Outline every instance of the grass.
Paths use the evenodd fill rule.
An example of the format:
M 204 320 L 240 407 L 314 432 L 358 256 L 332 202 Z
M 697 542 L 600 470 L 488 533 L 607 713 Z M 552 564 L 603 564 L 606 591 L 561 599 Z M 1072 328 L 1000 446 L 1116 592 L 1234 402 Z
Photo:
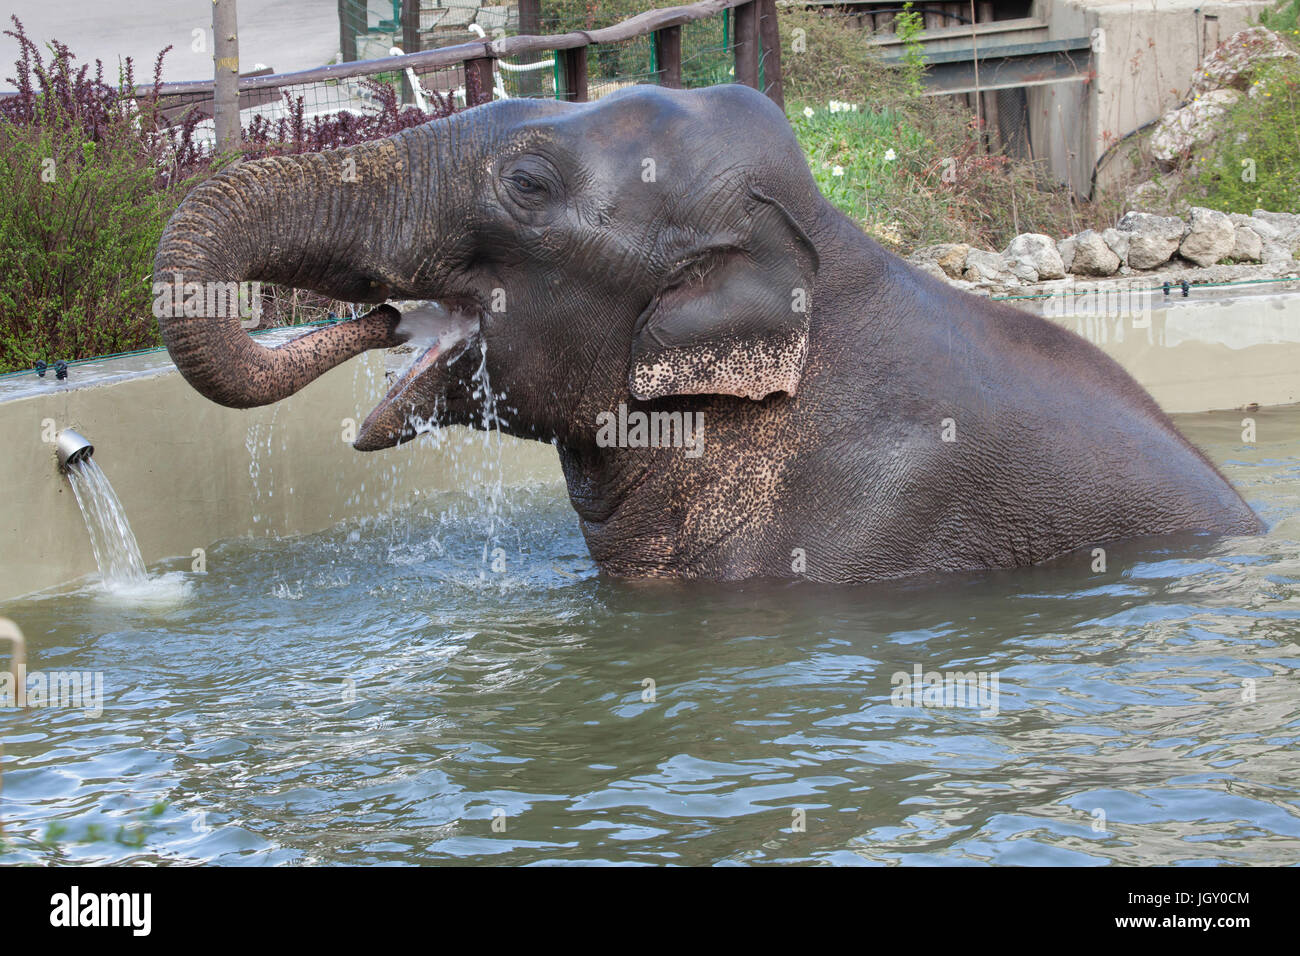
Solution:
M 864 229 L 889 245 L 898 247 L 904 242 L 896 207 L 891 202 L 897 193 L 915 188 L 915 170 L 923 164 L 919 158 L 930 154 L 933 146 L 902 112 L 892 109 L 872 110 L 837 101 L 815 105 L 795 100 L 787 110 L 790 122 L 807 156 L 814 179 L 823 195 Z
M 889 249 L 904 255 L 922 246 L 940 242 L 964 242 L 980 248 L 1003 249 L 1016 234 L 1035 231 L 1058 239 L 1095 224 L 1108 225 L 1115 214 L 1100 204 L 1081 204 L 1071 198 L 1068 189 L 1047 179 L 1033 164 L 986 152 L 968 117 L 940 104 L 926 104 L 919 110 L 904 104 L 889 106 L 791 100 L 786 113 L 806 155 L 815 180 L 825 197 Z

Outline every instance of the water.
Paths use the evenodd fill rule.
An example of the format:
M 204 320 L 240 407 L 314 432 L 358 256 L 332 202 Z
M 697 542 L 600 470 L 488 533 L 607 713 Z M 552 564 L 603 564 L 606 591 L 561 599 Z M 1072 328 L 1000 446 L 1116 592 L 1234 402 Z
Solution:
M 147 574 L 142 556 L 124 510 L 106 475 L 92 457 L 69 464 L 67 475 L 86 524 L 92 548 L 103 584 L 108 587 L 140 585 L 146 581 Z
M 1257 444 L 1241 444 L 1241 413 L 1184 417 L 1179 424 L 1214 457 L 1271 526 L 1267 536 L 1209 542 L 1194 538 L 1108 548 L 1108 571 L 1093 574 L 1090 555 L 1050 567 L 850 588 L 758 583 L 727 585 L 614 581 L 595 572 L 560 487 L 503 491 L 490 518 L 501 570 L 484 553 L 484 498 L 449 494 L 408 511 L 302 538 L 233 540 L 210 549 L 206 575 L 188 573 L 188 558 L 154 566 L 153 601 L 114 602 L 98 587 L 72 588 L 0 606 L 26 629 L 30 669 L 103 673 L 103 715 L 70 708 L 2 712 L 4 862 L 435 863 L 734 863 L 1275 864 L 1300 862 L 1300 697 L 1294 677 L 1300 652 L 1300 409 L 1257 411 Z M 892 674 L 973 671 L 999 678 L 998 709 L 894 707 Z

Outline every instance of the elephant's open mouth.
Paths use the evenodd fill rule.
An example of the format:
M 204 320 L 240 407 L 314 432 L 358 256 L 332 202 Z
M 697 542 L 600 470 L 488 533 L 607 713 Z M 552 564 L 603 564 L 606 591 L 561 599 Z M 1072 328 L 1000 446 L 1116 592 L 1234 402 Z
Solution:
M 373 451 L 395 446 L 413 438 L 429 425 L 435 424 L 439 403 L 445 400 L 447 387 L 451 379 L 450 367 L 475 346 L 480 336 L 480 319 L 477 307 L 471 305 L 431 302 L 403 312 L 395 333 L 417 349 L 416 356 L 364 422 L 353 445 L 359 451 Z

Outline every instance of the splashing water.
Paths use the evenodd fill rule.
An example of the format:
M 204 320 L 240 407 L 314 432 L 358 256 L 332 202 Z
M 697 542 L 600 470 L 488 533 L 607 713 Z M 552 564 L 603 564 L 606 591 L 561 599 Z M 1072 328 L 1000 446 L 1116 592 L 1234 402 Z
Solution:
M 477 430 L 462 431 L 437 425 L 443 400 L 437 398 L 428 418 L 416 417 L 409 422 L 417 435 L 424 436 L 428 449 L 438 449 L 451 466 L 457 487 L 464 489 L 467 509 L 460 503 L 451 503 L 441 518 L 444 527 L 467 518 L 479 527 L 483 542 L 477 583 L 507 584 L 509 576 L 500 574 L 513 562 L 508 558 L 502 535 L 509 529 L 505 513 L 507 504 L 501 428 L 507 424 L 500 403 L 506 393 L 494 391 L 489 377 L 486 341 L 479 339 L 480 361 L 470 380 L 472 387 L 471 397 L 479 404 L 480 418 Z M 448 320 L 445 310 L 440 307 L 403 311 L 403 324 L 417 346 L 428 347 L 447 331 Z M 465 454 L 475 443 L 486 453 Z M 409 551 L 409 536 L 399 547 Z M 440 548 L 436 540 L 427 543 Z
M 95 558 L 104 584 L 110 586 L 144 584 L 147 580 L 147 574 L 137 542 L 119 500 L 105 474 L 93 458 L 70 464 L 68 471 L 69 480 L 86 524 Z

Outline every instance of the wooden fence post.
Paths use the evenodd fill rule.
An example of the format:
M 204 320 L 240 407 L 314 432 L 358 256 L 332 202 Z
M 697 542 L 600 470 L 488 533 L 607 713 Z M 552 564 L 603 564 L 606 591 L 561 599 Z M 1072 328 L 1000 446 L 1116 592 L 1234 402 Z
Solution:
M 419 23 L 420 13 L 420 0 L 402 0 L 401 7 L 402 49 L 403 53 L 408 54 L 419 52 L 420 48 Z M 402 96 L 403 103 L 412 103 L 414 99 L 414 91 L 409 77 L 406 71 L 401 70 Z
M 464 65 L 466 84 L 466 106 L 474 106 L 492 101 L 494 92 L 493 59 L 489 56 L 465 60 Z
M 760 0 L 760 33 L 762 49 L 762 65 L 761 74 L 765 92 L 776 104 L 784 109 L 784 103 L 780 36 L 776 5 L 776 0 Z
M 656 63 L 659 75 L 659 85 L 667 88 L 682 89 L 681 68 L 681 26 L 672 26 L 655 32 L 653 36 L 655 47 Z
M 541 35 L 541 0 L 518 0 L 519 18 L 519 34 L 527 36 Z M 534 71 L 526 71 L 515 75 L 515 80 L 520 96 L 538 96 L 543 92 L 542 76 Z
M 757 0 L 750 0 L 734 7 L 734 34 L 733 39 L 735 63 L 734 68 L 734 81 L 758 90 L 759 84 L 759 21 Z
M 223 153 L 240 149 L 242 138 L 238 93 L 239 69 L 236 6 L 235 0 L 213 0 L 214 124 L 217 151 Z
M 356 0 L 338 0 L 338 10 L 340 26 L 340 52 L 343 63 L 357 60 L 356 40 L 357 30 Z
M 564 50 L 562 59 L 563 63 L 563 74 L 565 93 L 565 99 L 572 102 L 587 102 L 588 95 L 587 47 L 582 46 Z

